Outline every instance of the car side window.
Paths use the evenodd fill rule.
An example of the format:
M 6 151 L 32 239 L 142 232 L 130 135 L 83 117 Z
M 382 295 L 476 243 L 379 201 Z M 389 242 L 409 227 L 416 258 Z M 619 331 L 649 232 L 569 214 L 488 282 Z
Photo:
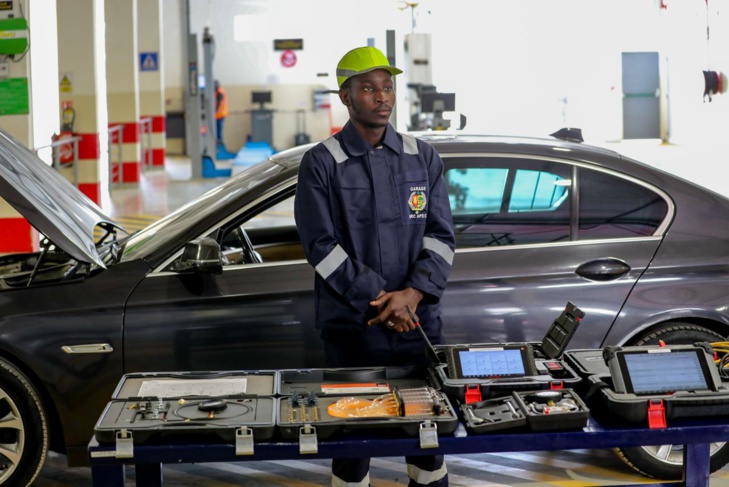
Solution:
M 270 205 L 264 204 L 260 212 L 243 223 L 235 222 L 224 232 L 223 243 L 230 243 L 224 249 L 227 259 L 226 265 L 249 264 L 251 259 L 245 259 L 243 249 L 248 246 L 248 242 L 242 235 L 246 235 L 259 259 L 262 263 L 284 262 L 305 259 L 299 235 L 295 225 L 293 210 L 294 194 Z
M 501 159 L 496 158 L 482 159 L 461 159 L 448 165 L 445 175 L 455 225 L 458 248 L 532 244 L 570 240 L 570 197 L 571 171 L 569 166 L 548 161 Z
M 628 238 L 654 235 L 670 209 L 663 197 L 647 186 L 615 174 L 555 161 L 512 158 L 475 158 L 464 157 L 447 159 L 445 176 L 456 230 L 457 248 L 536 244 L 577 240 Z M 572 203 L 570 190 L 575 176 L 579 195 L 576 205 L 579 209 L 575 222 L 578 235 L 571 234 Z
M 589 240 L 611 238 L 627 238 L 653 235 L 666 217 L 669 208 L 663 197 L 652 190 L 635 182 L 611 174 L 584 168 L 579 168 L 579 240 Z

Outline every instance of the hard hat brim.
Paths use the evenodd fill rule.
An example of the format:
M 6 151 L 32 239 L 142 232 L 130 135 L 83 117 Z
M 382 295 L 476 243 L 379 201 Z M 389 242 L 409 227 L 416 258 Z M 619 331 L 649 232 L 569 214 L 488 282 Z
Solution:
M 372 67 L 359 71 L 345 71 L 347 72 L 338 71 L 337 76 L 338 84 L 340 88 L 347 79 L 363 74 L 382 69 L 389 72 L 393 76 L 404 72 L 398 68 L 392 66 L 386 65 L 381 66 L 376 66 Z

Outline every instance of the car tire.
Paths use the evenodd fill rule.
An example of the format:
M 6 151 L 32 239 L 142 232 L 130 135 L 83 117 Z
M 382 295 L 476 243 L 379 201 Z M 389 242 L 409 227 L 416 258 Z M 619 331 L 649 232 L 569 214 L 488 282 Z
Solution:
M 615 449 L 619 457 L 628 465 L 645 476 L 669 480 L 681 480 L 683 475 L 683 445 L 657 445 L 649 446 L 619 448 Z M 689 344 L 699 342 L 717 342 L 726 340 L 721 335 L 703 327 L 686 323 L 670 322 L 665 324 L 660 328 L 638 338 L 629 345 L 656 345 L 661 341 L 667 344 Z M 712 473 L 729 463 L 729 443 L 720 442 L 710 444 L 710 469 Z
M 45 461 L 49 443 L 49 435 L 48 422 L 39 395 L 25 375 L 7 361 L 0 358 L 0 440 L 0 485 L 25 486 L 31 485 L 41 470 Z

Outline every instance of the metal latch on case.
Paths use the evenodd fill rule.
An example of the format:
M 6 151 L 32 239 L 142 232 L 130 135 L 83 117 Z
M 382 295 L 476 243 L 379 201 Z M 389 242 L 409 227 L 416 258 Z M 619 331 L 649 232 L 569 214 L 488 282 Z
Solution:
M 435 448 L 439 447 L 437 424 L 428 420 L 419 425 L 420 448 Z
M 236 430 L 235 453 L 237 456 L 250 455 L 254 455 L 254 447 L 253 430 L 248 427 L 242 426 Z
M 299 428 L 299 449 L 301 454 L 314 454 L 318 453 L 318 442 L 316 428 L 309 424 L 306 424 Z
M 116 432 L 116 440 L 115 444 L 116 448 L 115 455 L 116 458 L 133 458 L 134 454 L 134 450 L 133 437 L 132 432 L 125 429 Z

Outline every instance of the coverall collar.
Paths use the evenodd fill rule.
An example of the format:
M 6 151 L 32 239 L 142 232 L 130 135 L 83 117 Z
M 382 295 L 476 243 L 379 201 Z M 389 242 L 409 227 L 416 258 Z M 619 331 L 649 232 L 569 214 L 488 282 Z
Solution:
M 355 157 L 362 156 L 371 148 L 370 144 L 363 140 L 352 123 L 348 121 L 343 128 L 341 132 L 342 136 L 342 142 L 346 151 L 350 156 Z M 396 131 L 392 125 L 388 124 L 386 128 L 385 135 L 383 139 L 382 145 L 386 146 L 398 154 L 402 153 L 402 142 L 398 136 Z

